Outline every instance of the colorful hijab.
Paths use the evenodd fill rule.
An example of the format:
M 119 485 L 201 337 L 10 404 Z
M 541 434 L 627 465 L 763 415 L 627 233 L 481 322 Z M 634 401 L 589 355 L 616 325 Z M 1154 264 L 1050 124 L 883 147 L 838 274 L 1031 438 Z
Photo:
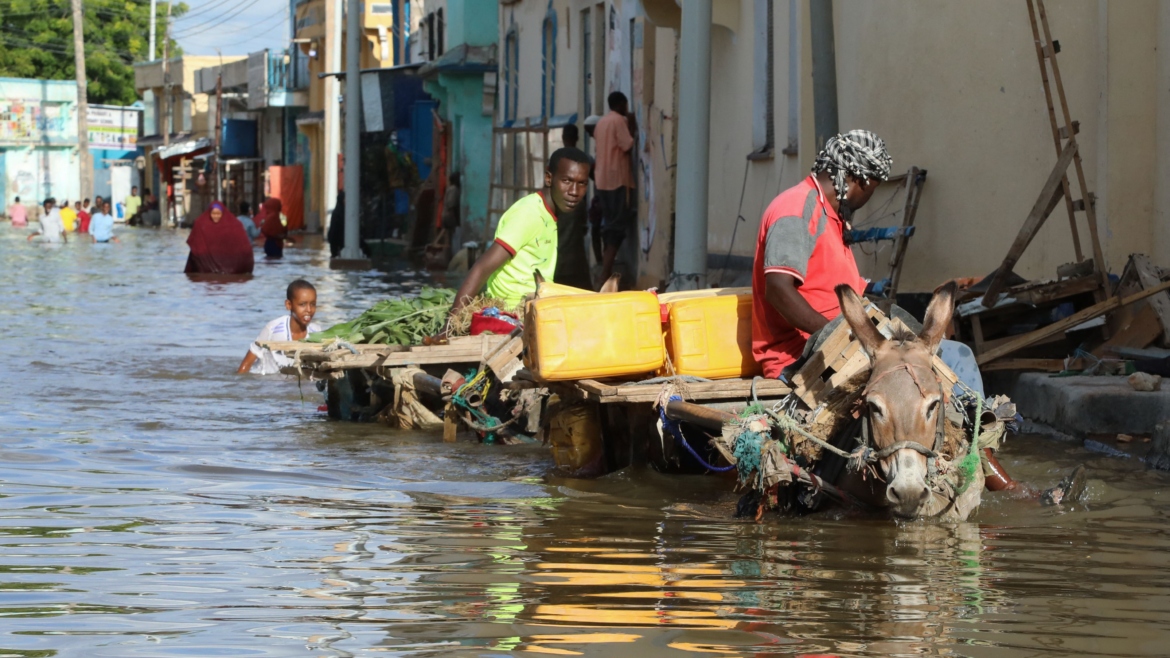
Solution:
M 269 197 L 263 203 L 260 210 L 257 214 L 257 221 L 263 235 L 269 238 L 284 238 L 287 234 L 287 230 L 281 220 L 282 203 L 280 199 L 273 197 Z
M 196 220 L 187 241 L 191 252 L 184 272 L 195 273 L 246 274 L 253 272 L 254 262 L 252 244 L 240 221 L 219 202 L 213 202 Z M 218 223 L 212 220 L 211 212 L 214 208 L 222 211 L 222 216 Z

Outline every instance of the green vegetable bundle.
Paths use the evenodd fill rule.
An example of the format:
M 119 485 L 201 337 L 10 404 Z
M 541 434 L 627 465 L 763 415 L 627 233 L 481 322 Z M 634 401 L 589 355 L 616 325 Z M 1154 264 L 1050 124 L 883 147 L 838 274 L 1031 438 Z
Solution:
M 449 289 L 423 288 L 418 297 L 386 300 L 378 303 L 352 321 L 336 325 L 324 331 L 311 334 L 307 338 L 307 342 L 322 342 L 338 338 L 350 343 L 416 345 L 421 344 L 424 337 L 435 335 L 442 330 L 455 297 L 455 290 Z

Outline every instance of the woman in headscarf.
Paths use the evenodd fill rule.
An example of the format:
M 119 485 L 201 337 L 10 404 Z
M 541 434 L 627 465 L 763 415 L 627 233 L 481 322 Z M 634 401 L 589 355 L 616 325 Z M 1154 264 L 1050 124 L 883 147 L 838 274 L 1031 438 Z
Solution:
M 259 223 L 261 232 L 265 237 L 264 249 L 266 257 L 272 259 L 280 259 L 283 254 L 283 244 L 288 231 L 281 218 L 282 203 L 279 198 L 269 197 L 263 203 L 261 209 L 255 218 Z
M 213 202 L 205 212 L 197 218 L 187 241 L 191 251 L 184 272 L 191 273 L 248 274 L 253 272 L 254 258 L 251 243 L 240 221 L 219 202 Z

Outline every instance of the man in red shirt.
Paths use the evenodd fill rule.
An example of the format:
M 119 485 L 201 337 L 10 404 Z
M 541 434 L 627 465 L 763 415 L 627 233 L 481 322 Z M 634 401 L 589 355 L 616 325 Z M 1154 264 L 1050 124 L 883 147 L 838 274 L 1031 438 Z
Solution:
M 629 112 L 628 98 L 621 92 L 615 91 L 610 94 L 607 100 L 610 111 L 598 121 L 593 132 L 596 150 L 594 177 L 595 192 L 603 210 L 603 217 L 600 231 L 603 245 L 601 282 L 606 282 L 610 277 L 619 248 L 633 224 L 632 220 L 634 179 L 632 174 L 630 151 L 634 147 L 637 125 L 633 114 Z
M 892 161 L 882 140 L 869 131 L 856 130 L 830 138 L 817 158 L 811 175 L 775 198 L 764 213 L 759 230 L 753 270 L 753 354 L 769 378 L 779 378 L 783 370 L 801 358 L 807 339 L 841 313 L 834 287 L 847 283 L 860 295 L 866 288 L 847 240 L 851 214 L 868 202 L 880 182 L 888 179 Z

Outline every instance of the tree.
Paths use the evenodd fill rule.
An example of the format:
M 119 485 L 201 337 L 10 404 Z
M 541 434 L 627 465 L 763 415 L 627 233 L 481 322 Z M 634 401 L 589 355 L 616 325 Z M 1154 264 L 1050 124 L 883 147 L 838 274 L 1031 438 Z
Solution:
M 148 59 L 150 4 L 148 0 L 84 0 L 84 34 L 89 103 L 127 105 L 137 101 L 132 64 Z M 72 80 L 75 72 L 72 37 L 71 0 L 0 0 L 0 77 Z M 157 5 L 157 33 L 161 48 L 167 6 L 160 0 Z M 184 2 L 174 5 L 172 18 L 180 16 L 189 9 Z M 169 51 L 179 57 L 181 51 L 172 38 Z

